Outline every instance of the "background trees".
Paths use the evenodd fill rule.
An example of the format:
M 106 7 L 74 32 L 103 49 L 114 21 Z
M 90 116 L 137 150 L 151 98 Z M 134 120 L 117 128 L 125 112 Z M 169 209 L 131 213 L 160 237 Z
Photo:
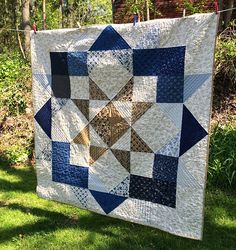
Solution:
M 38 1 L 34 0 L 2 0 L 0 3 L 0 13 L 1 17 L 0 22 L 0 50 L 11 49 L 19 47 L 26 56 L 29 54 L 30 44 L 30 39 L 29 32 L 34 22 L 36 23 L 39 30 L 46 29 L 50 29 L 78 27 L 78 24 L 83 25 L 105 23 L 112 22 L 112 5 L 111 0 L 42 0 Z M 18 29 L 25 30 L 24 34 L 19 33 L 7 29 Z
M 214 9 L 214 1 L 204 0 L 199 1 L 191 0 L 172 0 L 164 4 L 165 1 L 145 0 L 38 0 L 2 0 L 0 3 L 0 50 L 6 47 L 9 49 L 18 47 L 21 50 L 24 57 L 29 54 L 30 44 L 29 30 L 35 21 L 39 30 L 44 29 L 50 29 L 78 27 L 78 25 L 84 25 L 116 22 L 123 22 L 132 21 L 133 14 L 137 14 L 138 18 L 142 20 L 147 20 L 159 17 L 166 17 L 166 11 L 172 11 L 175 7 L 177 17 L 184 7 L 187 11 L 187 15 L 198 12 L 205 12 Z M 230 21 L 232 14 L 232 10 L 221 14 L 221 20 L 220 30 L 225 29 Z M 219 0 L 220 9 L 232 8 L 235 0 Z M 25 30 L 24 34 L 7 30 L 8 29 L 20 29 Z M 167 9 L 164 12 L 161 6 L 163 6 Z

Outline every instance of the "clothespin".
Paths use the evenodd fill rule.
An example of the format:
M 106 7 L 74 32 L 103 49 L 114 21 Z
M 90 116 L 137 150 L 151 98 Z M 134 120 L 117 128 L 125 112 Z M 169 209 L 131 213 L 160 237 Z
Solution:
M 133 19 L 133 26 L 137 25 L 136 24 L 137 18 L 136 14 L 134 14 Z
M 186 9 L 183 9 L 183 17 L 187 16 L 186 15 Z
M 219 11 L 219 7 L 218 0 L 215 0 L 215 11 L 217 15 Z
M 37 28 L 35 21 L 32 26 L 33 31 L 34 29 L 34 34 L 36 34 Z

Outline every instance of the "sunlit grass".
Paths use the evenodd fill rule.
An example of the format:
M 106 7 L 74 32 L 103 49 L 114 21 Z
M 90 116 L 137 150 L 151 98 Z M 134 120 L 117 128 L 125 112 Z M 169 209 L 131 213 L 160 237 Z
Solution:
M 153 228 L 143 226 L 103 216 L 67 205 L 39 198 L 35 193 L 36 183 L 35 170 L 31 167 L 16 168 L 4 167 L 0 167 L 0 249 L 87 249 L 169 249 L 235 249 L 236 235 L 236 196 L 219 190 L 208 190 L 206 198 L 205 220 L 204 237 L 202 242 L 177 237 Z

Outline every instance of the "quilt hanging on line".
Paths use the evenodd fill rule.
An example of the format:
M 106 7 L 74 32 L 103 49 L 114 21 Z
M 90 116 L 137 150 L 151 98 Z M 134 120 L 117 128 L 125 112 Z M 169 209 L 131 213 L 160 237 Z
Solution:
M 208 137 L 212 90 L 212 75 L 217 16 L 213 14 L 198 14 L 183 18 L 155 20 L 136 24 L 108 25 L 99 25 L 78 29 L 43 31 L 31 34 L 33 81 L 33 96 L 35 116 L 35 146 L 36 150 L 37 192 L 41 197 L 59 201 L 97 212 L 101 214 L 145 225 L 152 226 L 177 235 L 198 239 L 202 237 L 204 195 L 208 149 Z

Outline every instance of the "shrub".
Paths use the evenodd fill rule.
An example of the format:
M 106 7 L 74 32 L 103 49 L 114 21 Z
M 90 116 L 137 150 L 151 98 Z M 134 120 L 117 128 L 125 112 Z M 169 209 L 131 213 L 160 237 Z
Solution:
M 15 115 L 20 114 L 24 112 L 27 106 L 27 102 L 25 92 L 29 90 L 30 86 L 28 86 L 28 78 L 30 74 L 30 68 L 28 64 L 20 57 L 22 56 L 16 52 L 11 54 L 5 53 L 0 54 L 0 62 L 1 60 L 0 69 L 0 93 L 1 97 L 0 102 L 0 108 L 5 108 L 7 115 Z
M 23 148 L 18 145 L 13 145 L 13 146 L 7 149 L 4 153 L 4 157 L 6 162 L 10 165 L 14 165 L 22 162 L 26 162 L 28 158 L 28 152 L 26 148 Z
M 225 188 L 236 188 L 236 128 L 232 125 L 220 125 L 218 124 L 213 127 L 211 136 L 210 141 L 210 150 L 208 176 L 209 184 L 214 185 Z
M 222 86 L 222 83 L 228 83 L 229 87 L 235 90 L 236 88 L 236 20 L 233 20 L 230 24 L 228 28 L 227 28 L 220 34 L 219 35 L 217 40 L 215 68 L 216 83 L 217 83 Z M 217 86 L 215 87 L 219 87 L 221 86 Z M 225 84 L 224 85 L 225 88 Z
M 30 68 L 28 62 L 22 59 L 20 54 L 16 52 L 9 53 L 5 52 L 5 53 L 0 54 L 0 97 L 0 131 L 1 129 L 0 138 L 0 163 L 11 165 L 26 161 L 32 154 L 32 130 L 31 93 Z M 26 108 L 28 108 L 26 113 Z
M 193 1 L 185 0 L 183 1 L 183 5 L 184 9 L 186 9 L 187 14 L 193 14 L 198 13 L 207 12 L 209 11 L 207 7 L 208 7 L 208 1 L 206 0 Z

